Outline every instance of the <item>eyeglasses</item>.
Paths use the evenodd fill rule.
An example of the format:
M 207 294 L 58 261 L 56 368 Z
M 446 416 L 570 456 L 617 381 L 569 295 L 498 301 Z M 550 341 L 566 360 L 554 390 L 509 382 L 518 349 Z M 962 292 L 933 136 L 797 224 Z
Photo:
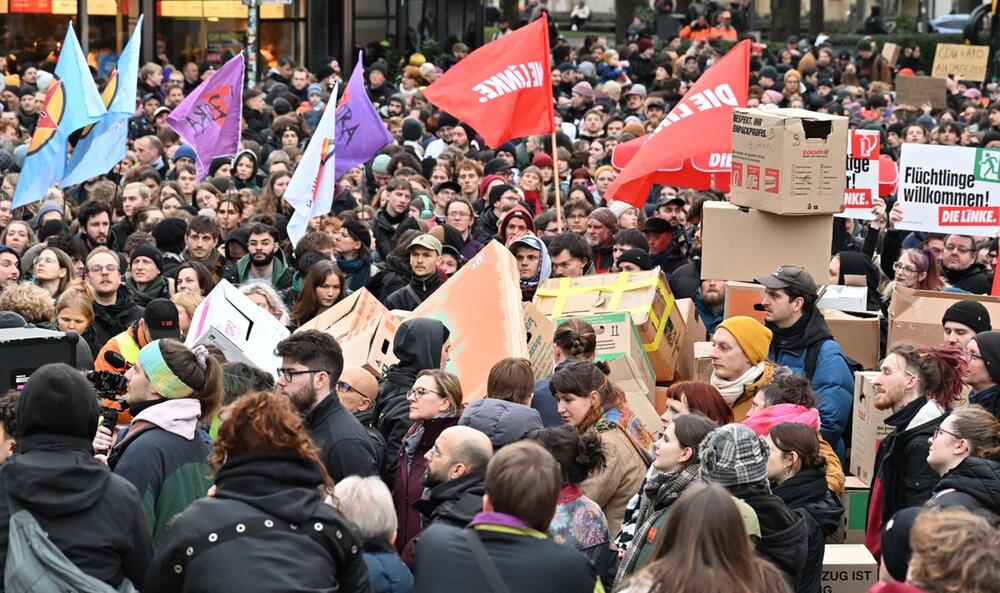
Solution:
M 293 380 L 293 377 L 302 374 L 307 374 L 325 372 L 324 370 L 316 370 L 310 369 L 302 370 L 298 370 L 286 368 L 278 368 L 276 371 L 279 377 L 284 379 L 287 382 Z
M 944 251 L 948 252 L 953 251 L 957 252 L 961 254 L 967 254 L 973 251 L 973 249 L 959 246 L 953 244 L 949 244 L 944 246 Z
M 411 398 L 415 401 L 417 401 L 424 397 L 428 394 L 433 394 L 438 396 L 443 397 L 440 393 L 421 387 L 415 387 L 410 390 L 407 395 L 407 399 Z
M 934 429 L 932 436 L 932 440 L 936 440 L 938 438 L 939 434 L 943 433 L 951 436 L 956 439 L 960 440 L 963 438 L 958 435 L 952 432 L 948 431 L 944 429 L 939 426 Z
M 893 264 L 892 268 L 894 272 L 901 273 L 905 275 L 909 275 L 917 272 L 916 268 L 897 262 Z
M 370 398 L 349 384 L 343 381 L 341 381 L 336 384 L 338 390 L 346 392 L 354 392 L 361 396 L 365 401 L 371 401 Z
M 36 256 L 33 260 L 33 265 L 37 265 L 40 263 L 50 264 L 54 264 L 59 263 L 57 259 L 53 257 L 48 257 Z
M 450 458 L 450 457 L 442 453 L 436 444 L 431 447 L 430 453 L 433 458 L 439 457 Z
M 90 274 L 98 275 L 104 272 L 111 274 L 121 271 L 117 265 L 109 264 L 104 266 L 96 265 L 86 268 L 87 272 Z
M 983 360 L 984 358 L 980 354 L 972 352 L 971 350 L 965 349 L 964 353 L 966 360 L 970 361 L 974 359 L 978 359 Z

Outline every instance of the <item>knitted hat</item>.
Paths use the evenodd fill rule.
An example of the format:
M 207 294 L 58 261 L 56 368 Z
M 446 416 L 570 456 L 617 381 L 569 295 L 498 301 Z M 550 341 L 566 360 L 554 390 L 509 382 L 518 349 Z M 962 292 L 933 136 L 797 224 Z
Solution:
M 489 188 L 494 181 L 499 181 L 506 184 L 506 179 L 496 174 L 486 174 L 480 182 L 479 189 L 479 196 L 482 197 L 486 196 L 487 188 Z M 450 182 L 458 186 L 455 193 L 461 193 L 461 186 L 454 182 Z M 444 183 L 450 183 L 448 182 L 444 182 L 440 185 L 444 187 Z
M 957 302 L 949 307 L 945 312 L 942 318 L 942 325 L 948 321 L 959 323 L 968 327 L 978 334 L 981 332 L 989 332 L 992 328 L 990 316 L 988 311 L 983 304 L 977 301 L 969 300 L 964 300 Z
M 347 231 L 347 232 L 353 239 L 358 241 L 367 248 L 370 248 L 371 240 L 371 234 L 367 227 L 362 222 L 355 220 L 348 220 L 342 224 L 341 228 Z
M 484 175 L 490 176 L 502 171 L 508 171 L 513 167 L 505 158 L 496 157 L 486 162 L 484 166 Z
M 774 104 L 779 104 L 783 98 L 781 93 L 772 89 L 764 90 L 764 94 L 768 96 Z
M 700 460 L 699 477 L 704 481 L 728 487 L 747 485 L 758 485 L 770 491 L 766 467 L 770 449 L 764 437 L 759 437 L 748 427 L 742 424 L 728 424 L 710 432 L 700 444 L 698 454 Z
M 771 406 L 758 410 L 746 418 L 742 423 L 750 427 L 757 436 L 766 436 L 769 432 L 770 428 L 781 423 L 789 422 L 805 424 L 818 431 L 820 427 L 819 411 L 815 408 L 807 408 L 797 404 L 786 403 Z
M 594 94 L 593 88 L 590 83 L 585 81 L 581 81 L 572 87 L 572 92 L 588 98 L 593 98 Z
M 173 163 L 177 163 L 178 160 L 182 158 L 187 158 L 194 162 L 197 156 L 194 148 L 186 144 L 181 144 L 175 151 L 172 159 Z
M 632 135 L 637 138 L 642 136 L 646 134 L 646 131 L 642 124 L 638 122 L 631 121 L 631 122 L 626 123 L 623 129 L 623 133 L 627 133 Z
M 386 154 L 378 154 L 373 160 L 371 166 L 373 173 L 377 173 L 384 174 L 388 173 L 388 167 L 391 160 L 390 156 Z
M 533 157 L 532 162 L 532 166 L 543 168 L 553 168 L 553 158 L 548 154 L 543 152 L 539 152 Z
M 603 172 L 608 171 L 614 173 L 614 168 L 609 165 L 603 165 L 595 169 L 593 178 L 596 180 Z
M 63 234 L 69 232 L 69 228 L 61 219 L 50 219 L 43 224 L 37 233 L 38 241 L 43 242 L 51 236 Z
M 724 320 L 718 327 L 726 329 L 732 334 L 743 351 L 752 364 L 757 364 L 767 359 L 773 332 L 756 320 L 747 316 L 735 316 Z
M 653 42 L 648 38 L 643 37 L 638 40 L 637 44 L 638 50 L 640 53 L 653 48 L 654 46 Z
M 613 212 L 615 216 L 620 218 L 623 214 L 634 207 L 630 204 L 624 201 L 618 200 L 614 200 L 609 203 L 607 207 L 609 209 Z
M 618 232 L 618 218 L 607 206 L 594 209 L 589 216 L 590 219 L 593 219 L 609 229 L 612 235 Z
M 649 271 L 652 267 L 651 261 L 647 251 L 636 248 L 632 248 L 624 252 L 619 256 L 618 261 L 619 268 L 624 263 L 632 263 L 639 267 L 640 270 Z
M 911 507 L 900 510 L 893 515 L 883 528 L 881 538 L 882 557 L 885 567 L 889 573 L 896 581 L 905 582 L 912 553 L 910 542 L 910 534 L 916 519 L 924 509 L 920 507 Z
M 76 444 L 88 448 L 96 432 L 99 412 L 95 391 L 83 374 L 67 364 L 54 363 L 45 365 L 32 373 L 18 399 L 16 412 L 17 424 L 17 440 L 23 452 L 25 446 L 24 439 L 34 435 L 52 435 L 74 439 Z
M 130 254 L 130 262 L 135 262 L 136 258 L 141 257 L 147 257 L 156 265 L 157 269 L 162 272 L 163 266 L 163 257 L 161 251 L 152 245 L 144 244 L 134 248 Z
M 488 206 L 492 208 L 495 204 L 505 192 L 516 188 L 512 185 L 508 184 L 500 184 L 502 185 L 497 185 L 490 189 L 488 196 Z
M 179 251 L 178 247 L 183 248 L 187 226 L 183 219 L 176 218 L 167 218 L 156 224 L 153 229 L 152 234 L 156 242 L 157 248 L 163 251 Z
M 979 332 L 974 338 L 977 344 L 983 361 L 987 368 L 989 374 L 994 382 L 1000 383 L 1000 332 L 994 331 Z
M 57 212 L 61 215 L 63 215 L 64 211 L 63 207 L 56 202 L 51 200 L 48 200 L 43 202 L 33 220 L 35 228 L 38 228 L 38 222 L 42 219 L 44 215 L 50 212 Z
M 162 341 L 156 340 L 146 345 L 139 353 L 138 360 L 154 391 L 161 396 L 167 399 L 180 399 L 186 397 L 194 392 L 194 388 L 186 384 L 176 375 L 164 358 L 161 349 Z M 197 346 L 194 351 L 200 365 L 204 368 L 208 353 L 204 346 Z
M 307 96 L 310 96 L 314 94 L 320 95 L 322 98 L 323 92 L 321 86 L 318 84 L 313 83 L 313 84 L 308 85 L 307 90 Z
M 404 141 L 417 141 L 421 138 L 423 130 L 419 121 L 412 119 L 407 119 L 403 121 L 402 128 L 402 137 Z
M 760 69 L 759 76 L 762 77 L 766 77 L 776 81 L 779 77 L 777 70 L 773 66 L 768 65 Z

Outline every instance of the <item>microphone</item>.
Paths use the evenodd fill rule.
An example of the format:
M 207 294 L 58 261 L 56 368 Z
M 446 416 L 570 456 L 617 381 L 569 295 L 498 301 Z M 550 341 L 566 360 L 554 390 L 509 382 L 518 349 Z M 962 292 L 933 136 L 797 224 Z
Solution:
M 762 312 L 766 311 L 766 310 L 763 304 L 758 303 L 753 305 L 753 310 L 760 312 Z M 110 354 L 114 354 L 111 352 L 107 353 Z
M 128 370 L 132 365 L 128 363 L 122 354 L 114 351 L 107 351 L 104 355 L 104 361 L 116 369 L 123 370 Z

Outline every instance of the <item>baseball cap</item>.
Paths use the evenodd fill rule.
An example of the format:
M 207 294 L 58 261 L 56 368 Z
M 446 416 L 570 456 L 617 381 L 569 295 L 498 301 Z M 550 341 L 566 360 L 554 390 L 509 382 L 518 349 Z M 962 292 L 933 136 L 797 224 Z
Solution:
M 686 202 L 681 198 L 676 195 L 672 196 L 666 196 L 659 199 L 656 204 L 656 208 L 671 204 L 676 205 L 682 207 L 686 206 Z
M 167 299 L 159 298 L 152 300 L 145 308 L 143 319 L 151 341 L 168 338 L 179 339 L 180 335 L 179 317 L 176 305 Z
M 439 193 L 444 190 L 450 189 L 458 194 L 462 192 L 461 185 L 454 181 L 445 181 L 437 185 L 434 189 L 435 194 Z
M 644 233 L 672 233 L 674 229 L 667 221 L 660 218 L 653 217 L 648 219 L 647 219 L 643 226 L 642 231 Z
M 442 255 L 443 247 L 439 240 L 430 234 L 424 234 L 416 237 L 412 240 L 407 248 L 407 251 L 411 250 L 414 246 L 421 246 L 435 252 L 439 255 Z
M 784 265 L 775 270 L 770 276 L 755 278 L 755 282 L 771 289 L 779 289 L 792 288 L 802 293 L 815 296 L 817 293 L 817 287 L 814 280 L 806 269 L 800 266 Z

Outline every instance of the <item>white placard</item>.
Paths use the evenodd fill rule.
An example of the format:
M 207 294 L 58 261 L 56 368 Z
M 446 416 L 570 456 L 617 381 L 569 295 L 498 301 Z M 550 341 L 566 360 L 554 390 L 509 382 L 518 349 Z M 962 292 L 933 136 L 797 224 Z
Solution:
M 898 196 L 902 205 L 904 219 L 895 227 L 904 230 L 943 233 L 954 233 L 977 236 L 994 236 L 1000 224 L 1000 150 L 948 146 L 926 145 L 908 143 L 903 145 L 899 165 L 899 187 Z
M 873 220 L 872 208 L 874 198 L 878 196 L 879 186 L 879 176 L 880 132 L 872 130 L 852 130 L 848 136 L 846 167 L 846 180 L 844 201 L 845 211 L 834 216 L 845 218 L 851 218 L 865 220 Z

